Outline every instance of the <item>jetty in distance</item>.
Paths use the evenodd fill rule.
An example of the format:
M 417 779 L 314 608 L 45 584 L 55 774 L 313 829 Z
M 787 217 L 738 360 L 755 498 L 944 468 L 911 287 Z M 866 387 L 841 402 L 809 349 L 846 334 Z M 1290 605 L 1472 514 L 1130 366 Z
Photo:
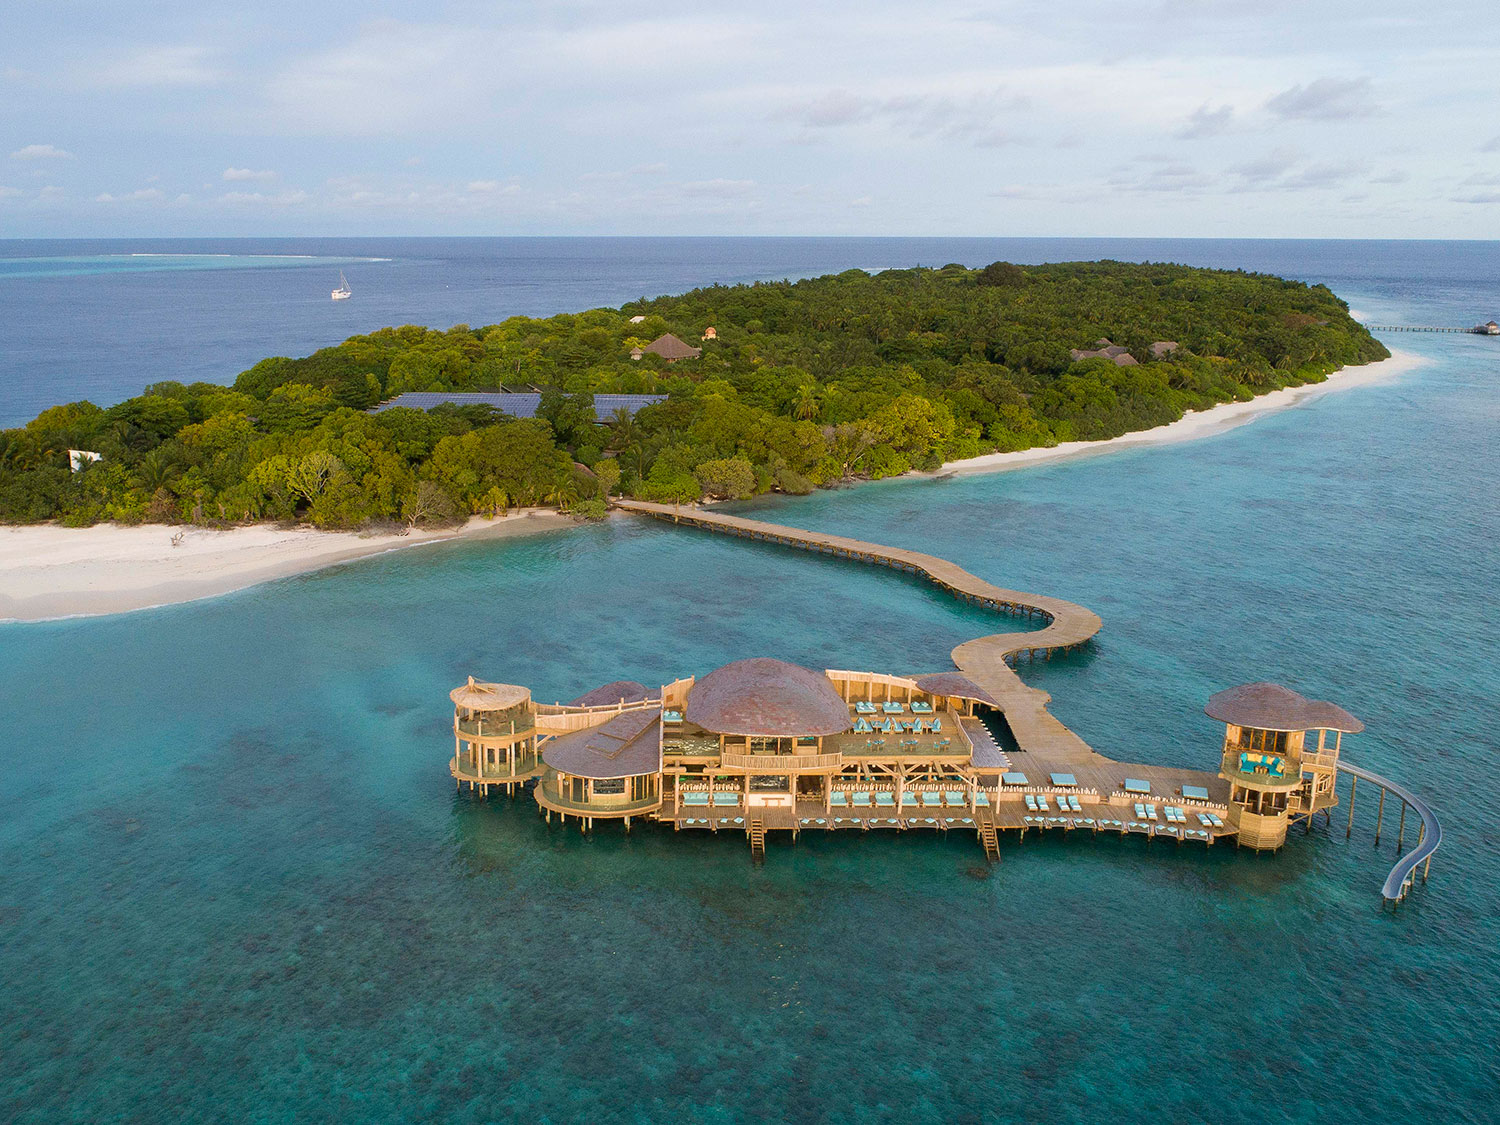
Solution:
M 1364 324 L 1369 331 L 1469 334 L 1496 337 L 1500 337 L 1500 322 L 1492 320 L 1470 327 L 1437 326 L 1429 325 L 1396 325 Z
M 477 795 L 528 788 L 547 821 L 575 819 L 586 832 L 598 821 L 654 821 L 682 830 L 743 832 L 757 861 L 771 833 L 929 829 L 975 833 L 991 863 L 998 859 L 1001 834 L 1053 831 L 1169 839 L 1178 844 L 1229 841 L 1258 850 L 1279 850 L 1293 824 L 1310 831 L 1316 817 L 1331 828 L 1342 776 L 1349 780 L 1346 837 L 1354 828 L 1354 798 L 1359 780 L 1378 790 L 1374 838 L 1379 844 L 1388 797 L 1399 804 L 1395 863 L 1382 891 L 1387 902 L 1400 902 L 1420 873 L 1425 880 L 1443 832 L 1435 814 L 1419 795 L 1341 759 L 1342 734 L 1362 731 L 1362 722 L 1333 703 L 1311 700 L 1277 684 L 1255 683 L 1228 689 L 1208 700 L 1205 713 L 1225 725 L 1214 771 L 1118 762 L 1099 753 L 1048 711 L 1049 694 L 1024 684 L 1015 665 L 1088 643 L 1103 623 L 1091 610 L 1060 599 L 1002 589 L 934 555 L 701 510 L 621 500 L 617 508 L 678 525 L 890 568 L 928 579 L 953 596 L 995 612 L 1040 620 L 1041 629 L 986 635 L 953 649 L 953 669 L 930 672 L 816 671 L 771 658 L 744 660 L 652 688 L 633 681 L 611 681 L 567 703 L 534 702 L 528 687 L 469 680 L 454 690 L 452 777 Z M 1415 845 L 1407 852 L 1408 810 L 1415 813 Z

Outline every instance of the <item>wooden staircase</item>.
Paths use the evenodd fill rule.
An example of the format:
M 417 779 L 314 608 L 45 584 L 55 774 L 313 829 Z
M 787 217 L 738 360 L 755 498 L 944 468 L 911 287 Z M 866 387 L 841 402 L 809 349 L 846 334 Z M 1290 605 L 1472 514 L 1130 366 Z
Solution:
M 757 863 L 763 862 L 765 855 L 765 839 L 766 835 L 764 821 L 759 817 L 752 817 L 749 826 L 749 839 L 752 857 Z
M 983 821 L 979 828 L 979 837 L 989 862 L 994 863 L 1000 861 L 997 833 L 993 822 Z

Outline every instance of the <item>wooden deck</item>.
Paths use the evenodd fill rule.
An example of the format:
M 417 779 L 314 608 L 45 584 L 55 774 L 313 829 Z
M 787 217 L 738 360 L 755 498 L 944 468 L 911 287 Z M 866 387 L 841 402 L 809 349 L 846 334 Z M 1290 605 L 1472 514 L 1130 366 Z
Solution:
M 617 508 L 693 527 L 885 566 L 926 577 L 958 598 L 999 612 L 1037 618 L 1046 623 L 1038 630 L 990 634 L 961 644 L 952 651 L 953 664 L 998 702 L 1019 748 L 1004 768 L 1025 773 L 1034 784 L 1044 785 L 1052 772 L 1075 774 L 1081 789 L 1093 788 L 1102 794 L 1117 791 L 1126 776 L 1151 782 L 1153 802 L 1179 799 L 1182 784 L 1204 786 L 1217 806 L 1227 801 L 1229 785 L 1212 772 L 1120 763 L 1100 754 L 1047 710 L 1050 694 L 1024 684 L 1013 666 L 1021 660 L 1033 660 L 1087 643 L 1103 626 L 1094 612 L 1066 600 L 1000 588 L 941 558 L 924 553 L 695 509 L 620 499 Z
M 924 553 L 701 510 L 619 500 L 619 509 L 706 530 L 888 567 L 927 578 L 957 598 L 1000 612 L 1042 620 L 1042 629 L 996 633 L 965 642 L 952 650 L 953 664 L 998 703 L 1019 748 L 1008 752 L 985 741 L 981 731 L 962 720 L 981 773 L 1025 773 L 1028 784 L 991 790 L 988 806 L 868 806 L 825 809 L 821 802 L 802 800 L 783 808 L 685 809 L 674 817 L 669 803 L 656 816 L 678 828 L 745 832 L 752 815 L 769 831 L 920 829 L 974 831 L 991 859 L 995 858 L 992 833 L 1046 831 L 1132 834 L 1209 844 L 1235 834 L 1227 825 L 1205 826 L 1199 812 L 1225 820 L 1231 785 L 1213 772 L 1116 761 L 1097 752 L 1049 712 L 1050 695 L 1021 681 L 1015 665 L 1089 642 L 1103 625 L 1096 613 L 1068 601 L 996 587 L 948 561 Z M 1387 901 L 1401 901 L 1420 868 L 1425 879 L 1431 856 L 1442 840 L 1441 826 L 1428 804 L 1397 784 L 1343 762 L 1339 769 L 1381 787 L 1380 810 L 1387 791 L 1402 801 L 1397 849 L 1400 854 L 1407 806 L 1421 817 L 1416 849 L 1400 857 L 1383 890 Z M 1076 795 L 1083 811 L 1058 809 L 1058 792 Z M 1185 810 L 1187 824 L 1168 824 L 1163 811 L 1168 805 Z M 1049 810 L 1027 809 L 1025 795 L 1047 795 Z M 1206 789 L 1207 801 L 1183 799 L 1184 785 Z M 1052 786 L 1051 774 L 1073 774 L 1074 787 Z M 1149 793 L 1125 792 L 1126 778 L 1149 786 Z M 1155 806 L 1156 818 L 1137 815 L 1136 804 Z M 1352 832 L 1354 790 L 1350 789 L 1349 828 Z M 1380 841 L 1380 818 L 1377 812 L 1375 843 Z

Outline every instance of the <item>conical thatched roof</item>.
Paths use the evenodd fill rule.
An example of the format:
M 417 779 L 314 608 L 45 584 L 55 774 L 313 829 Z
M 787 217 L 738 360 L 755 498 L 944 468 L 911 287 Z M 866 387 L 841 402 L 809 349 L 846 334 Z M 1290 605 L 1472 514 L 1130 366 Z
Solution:
M 492 711 L 503 710 L 528 701 L 530 697 L 529 689 L 515 685 L 477 682 L 471 675 L 467 683 L 450 692 L 450 698 L 456 706 L 475 711 Z
M 1356 733 L 1365 729 L 1362 722 L 1340 707 L 1327 701 L 1311 700 L 1284 686 L 1267 682 L 1256 682 L 1231 688 L 1210 697 L 1204 712 L 1214 719 L 1233 725 L 1271 731 L 1297 731 L 1315 729 L 1329 729 L 1347 733 Z
M 667 333 L 659 337 L 646 346 L 643 351 L 655 354 L 669 360 L 674 360 L 686 358 L 698 358 L 701 354 L 701 349 L 689 345 L 671 333 Z

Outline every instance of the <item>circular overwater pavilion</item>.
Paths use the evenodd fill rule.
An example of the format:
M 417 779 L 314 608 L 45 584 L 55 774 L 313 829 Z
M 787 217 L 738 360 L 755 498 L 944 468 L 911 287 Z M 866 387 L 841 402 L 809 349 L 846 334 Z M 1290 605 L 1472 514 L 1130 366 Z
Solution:
M 1289 824 L 1338 805 L 1335 785 L 1342 734 L 1362 732 L 1364 723 L 1333 703 L 1309 699 L 1282 685 L 1260 681 L 1231 688 L 1210 697 L 1204 713 L 1226 724 L 1220 775 L 1231 783 L 1227 821 L 1236 830 L 1238 843 L 1258 849 L 1278 849 L 1285 841 Z M 1307 734 L 1317 731 L 1317 743 L 1309 747 Z
M 554 813 L 563 818 L 578 817 L 586 830 L 598 819 L 619 819 L 628 826 L 631 818 L 656 811 L 662 805 L 662 711 L 659 705 L 620 711 L 600 724 L 551 737 L 542 748 L 543 773 L 533 792 L 549 821 Z
M 471 676 L 466 683 L 449 693 L 454 706 L 455 753 L 450 765 L 450 772 L 461 789 L 465 783 L 485 796 L 494 786 L 502 786 L 509 795 L 521 784 L 541 774 L 542 766 L 538 753 L 533 706 L 529 689 L 514 685 L 478 682 Z

